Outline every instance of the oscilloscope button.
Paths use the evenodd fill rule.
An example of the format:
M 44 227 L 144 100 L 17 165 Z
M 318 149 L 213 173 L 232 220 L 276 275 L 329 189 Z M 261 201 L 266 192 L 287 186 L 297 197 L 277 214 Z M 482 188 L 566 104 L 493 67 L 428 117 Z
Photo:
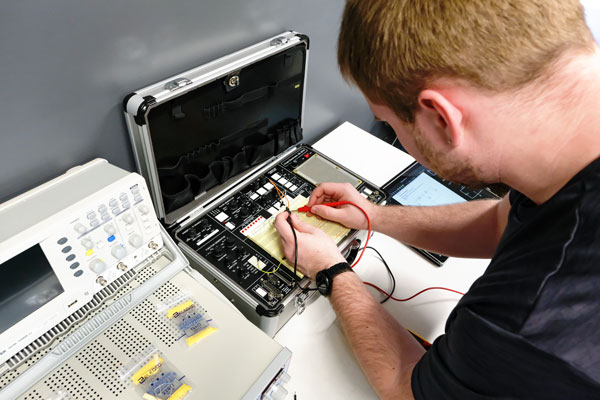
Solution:
M 82 224 L 80 223 L 76 223 L 74 227 L 75 231 L 81 234 L 86 232 L 87 228 Z

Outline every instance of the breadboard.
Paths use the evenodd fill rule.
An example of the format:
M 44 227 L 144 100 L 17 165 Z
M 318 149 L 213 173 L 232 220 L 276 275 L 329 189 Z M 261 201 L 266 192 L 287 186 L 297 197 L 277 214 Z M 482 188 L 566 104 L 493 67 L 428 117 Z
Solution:
M 279 212 L 267 220 L 257 229 L 247 236 L 254 242 L 270 254 L 274 258 L 291 271 L 293 271 L 293 263 L 290 263 L 285 257 L 279 234 L 274 226 L 275 217 L 281 212 L 286 211 L 282 208 Z M 299 219 L 322 230 L 338 245 L 348 234 L 351 230 L 338 223 L 321 219 L 315 216 L 309 216 L 305 213 L 296 213 Z M 307 204 L 309 199 L 300 195 L 291 200 L 289 206 L 290 210 L 295 210 Z M 298 277 L 303 277 L 303 274 L 297 271 Z

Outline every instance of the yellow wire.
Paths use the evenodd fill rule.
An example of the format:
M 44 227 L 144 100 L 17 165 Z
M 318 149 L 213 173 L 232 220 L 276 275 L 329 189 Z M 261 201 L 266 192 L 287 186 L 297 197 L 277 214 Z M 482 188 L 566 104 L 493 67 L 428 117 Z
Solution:
M 272 271 L 268 272 L 263 270 L 258 267 L 260 264 L 260 260 L 257 259 L 257 264 L 256 268 L 260 271 L 266 274 L 270 274 L 274 273 L 278 271 L 282 263 L 282 259 L 276 269 Z
M 268 179 L 269 181 L 274 187 L 279 197 L 283 200 L 282 196 L 283 194 L 276 184 L 275 183 L 275 182 L 270 179 Z
M 287 203 L 287 207 L 289 208 L 290 202 L 286 194 L 282 191 L 279 188 L 271 179 L 268 179 L 270 183 L 274 186 L 279 197 L 282 201 L 285 199 Z

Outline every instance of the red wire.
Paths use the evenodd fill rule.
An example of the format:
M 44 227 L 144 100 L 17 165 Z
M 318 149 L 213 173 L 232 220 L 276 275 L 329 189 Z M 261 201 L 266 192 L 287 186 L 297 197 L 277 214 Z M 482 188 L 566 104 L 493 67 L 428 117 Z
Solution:
M 341 205 L 348 204 L 353 206 L 359 209 L 364 215 L 367 220 L 368 226 L 367 238 L 366 239 L 365 244 L 359 256 L 356 260 L 351 266 L 351 268 L 354 268 L 359 262 L 362 258 L 363 255 L 368 245 L 371 234 L 371 222 L 369 217 L 365 210 L 356 204 L 348 201 L 342 201 L 340 202 L 336 202 L 335 204 L 336 206 Z
M 338 201 L 340 202 L 324 203 L 319 205 L 335 207 L 348 204 L 358 208 L 363 213 L 367 220 L 368 224 L 368 228 L 367 239 L 359 256 L 351 266 L 351 269 L 355 267 L 361 259 L 368 245 L 371 234 L 371 222 L 369 217 L 365 210 L 353 202 L 347 201 Z M 444 290 L 459 294 L 460 296 L 465 294 L 453 289 L 442 287 L 432 287 L 426 288 L 407 298 L 403 299 L 399 299 L 392 296 L 377 286 L 369 282 L 362 282 L 365 284 L 374 288 L 394 301 L 403 302 L 410 300 L 429 290 Z M 310 208 L 306 206 L 296 210 L 300 212 L 306 212 L 310 211 Z
M 348 201 L 340 201 L 336 202 L 317 204 L 323 206 L 335 207 L 348 204 L 353 206 L 359 209 L 364 215 L 367 220 L 368 224 L 368 229 L 367 238 L 362 250 L 359 256 L 356 260 L 351 266 L 353 269 L 358 263 L 361 259 L 365 251 L 368 244 L 371 233 L 371 222 L 369 217 L 365 210 L 356 204 L 352 202 Z M 300 208 L 296 211 L 301 212 L 310 212 L 310 207 L 305 206 Z
M 374 288 L 391 299 L 399 302 L 403 302 L 408 301 L 427 291 L 432 290 L 444 290 L 459 294 L 460 295 L 464 295 L 464 293 L 458 291 L 453 289 L 442 287 L 431 287 L 424 289 L 413 295 L 407 298 L 403 299 L 399 299 L 389 295 L 389 294 L 382 289 L 375 285 L 369 282 L 362 282 L 366 285 L 370 286 Z

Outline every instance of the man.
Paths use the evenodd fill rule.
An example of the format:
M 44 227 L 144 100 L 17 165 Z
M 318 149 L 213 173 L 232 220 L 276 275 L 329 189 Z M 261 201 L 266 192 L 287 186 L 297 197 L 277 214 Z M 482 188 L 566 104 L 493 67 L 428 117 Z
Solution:
M 318 205 L 327 201 L 349 200 L 366 209 L 374 229 L 411 245 L 454 256 L 493 258 L 485 274 L 476 281 L 449 317 L 444 335 L 437 339 L 427 354 L 413 339 L 369 294 L 358 276 L 350 271 L 334 276 L 330 300 L 365 375 L 381 398 L 452 398 L 463 399 L 510 398 L 575 399 L 600 398 L 600 218 L 600 53 L 585 22 L 581 4 L 576 0 L 348 0 L 339 35 L 338 59 L 343 75 L 360 87 L 376 117 L 391 124 L 404 147 L 421 163 L 448 179 L 473 186 L 501 182 L 513 188 L 500 202 L 487 200 L 439 207 L 379 207 L 366 202 L 349 184 L 321 184 L 310 196 L 311 213 L 355 229 L 366 229 L 366 221 L 362 213 L 350 205 L 334 208 Z M 344 260 L 327 235 L 291 216 L 297 233 L 298 267 L 310 277 Z M 275 221 L 288 260 L 294 257 L 294 236 L 283 212 Z

